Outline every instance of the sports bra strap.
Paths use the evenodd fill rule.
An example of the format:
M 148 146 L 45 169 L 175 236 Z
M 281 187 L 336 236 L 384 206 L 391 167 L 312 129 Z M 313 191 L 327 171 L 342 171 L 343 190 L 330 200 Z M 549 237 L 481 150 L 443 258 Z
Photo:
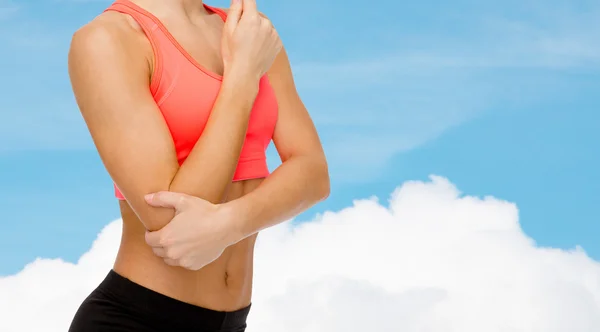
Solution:
M 105 11 L 115 11 L 126 14 L 130 15 L 142 28 L 147 35 L 151 37 L 152 33 L 157 29 L 158 25 L 153 18 L 149 16 L 145 13 L 139 10 L 134 6 L 127 2 L 129 1 L 116 0 L 112 5 L 108 7 Z
M 166 46 L 160 44 L 161 37 L 156 35 L 160 33 L 159 24 L 153 16 L 127 0 L 117 0 L 103 11 L 114 11 L 129 15 L 131 17 L 139 24 L 150 43 L 153 51 L 154 61 L 154 70 L 150 87 L 151 92 L 154 94 L 158 88 L 159 80 L 162 74 L 161 72 L 162 68 L 162 54 L 161 47 Z

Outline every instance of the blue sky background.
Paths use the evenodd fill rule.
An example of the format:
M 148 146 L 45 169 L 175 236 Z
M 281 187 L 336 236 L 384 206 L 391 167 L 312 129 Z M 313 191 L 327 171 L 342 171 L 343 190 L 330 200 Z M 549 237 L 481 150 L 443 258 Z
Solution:
M 352 200 L 376 195 L 383 201 L 403 181 L 426 179 L 431 173 L 447 177 L 467 195 L 491 195 L 517 203 L 524 231 L 541 245 L 568 248 L 580 245 L 593 257 L 600 260 L 598 200 L 600 189 L 598 142 L 600 138 L 600 6 L 597 1 L 466 1 L 376 2 L 307 0 L 294 2 L 259 0 L 259 7 L 272 18 L 288 49 L 300 91 L 317 125 L 327 151 L 331 167 L 333 190 L 331 198 L 298 218 L 309 220 L 315 213 L 350 206 Z M 72 97 L 65 64 L 71 34 L 109 5 L 110 1 L 0 1 L 0 94 L 2 98 L 0 129 L 0 207 L 4 214 L 0 231 L 0 275 L 13 274 L 37 257 L 60 257 L 73 262 L 87 250 L 102 227 L 119 216 L 110 181 L 99 160 Z M 269 151 L 272 168 L 277 164 L 273 149 Z M 212 1 L 208 4 L 225 6 L 225 1 Z

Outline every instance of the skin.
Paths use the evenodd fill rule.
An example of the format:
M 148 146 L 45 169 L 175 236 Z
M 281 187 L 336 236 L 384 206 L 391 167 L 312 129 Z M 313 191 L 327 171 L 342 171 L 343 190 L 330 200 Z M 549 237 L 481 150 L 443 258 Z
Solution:
M 220 45 L 224 23 L 217 15 L 207 13 L 198 0 L 166 2 L 155 0 L 140 1 L 134 3 L 157 15 L 183 47 L 204 67 L 224 77 L 221 89 L 201 137 L 183 165 L 179 168 L 170 134 L 150 93 L 149 86 L 153 71 L 153 55 L 151 46 L 140 27 L 129 16 L 114 12 L 103 13 L 74 34 L 69 55 L 69 69 L 74 92 L 81 111 L 107 170 L 127 200 L 119 202 L 123 221 L 123 235 L 114 268 L 116 272 L 145 287 L 188 303 L 216 310 L 231 311 L 247 306 L 251 302 L 252 285 L 253 251 L 258 231 L 283 221 L 308 208 L 329 195 L 329 180 L 326 161 L 316 130 L 296 90 L 285 49 L 279 52 L 268 72 L 279 105 L 279 115 L 273 139 L 283 163 L 268 178 L 231 182 L 245 135 L 250 111 L 258 90 L 258 76 L 242 65 L 224 63 Z M 216 248 L 223 251 L 214 261 L 198 270 L 182 267 L 179 261 L 170 261 L 160 249 L 176 241 L 185 241 L 198 252 Z M 185 194 L 185 208 L 175 214 L 175 204 L 161 203 L 160 195 L 145 196 L 158 192 L 174 192 Z M 211 248 L 198 246 L 212 236 L 221 236 Z M 155 239 L 146 244 L 147 236 L 153 234 Z

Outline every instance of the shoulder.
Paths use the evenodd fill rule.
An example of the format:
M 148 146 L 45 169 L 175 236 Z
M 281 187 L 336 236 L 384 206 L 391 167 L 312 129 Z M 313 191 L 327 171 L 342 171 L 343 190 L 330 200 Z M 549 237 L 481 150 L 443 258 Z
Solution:
M 91 60 L 101 58 L 112 55 L 140 54 L 139 48 L 140 36 L 143 36 L 143 31 L 131 17 L 115 12 L 105 12 L 80 28 L 74 33 L 71 40 L 69 56 L 70 59 L 81 60 L 84 58 Z
M 129 22 L 127 16 L 108 12 L 96 18 L 79 29 L 73 34 L 68 54 L 68 71 L 74 91 L 79 95 L 100 91 L 108 91 L 117 87 L 121 90 L 147 88 L 152 76 L 152 47 L 143 32 L 139 33 L 134 25 Z

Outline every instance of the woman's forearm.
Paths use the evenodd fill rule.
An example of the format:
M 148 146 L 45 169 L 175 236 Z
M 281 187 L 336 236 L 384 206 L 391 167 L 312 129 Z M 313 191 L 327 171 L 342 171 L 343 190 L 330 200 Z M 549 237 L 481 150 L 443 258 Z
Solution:
M 178 170 L 171 183 L 169 190 L 184 193 L 198 197 L 214 203 L 220 203 L 224 198 L 227 188 L 231 184 L 237 165 L 245 137 L 253 104 L 258 91 L 258 83 L 233 77 L 225 77 L 222 86 L 207 123 L 199 139 L 185 161 Z
M 77 103 L 104 165 L 121 193 L 142 223 L 149 230 L 160 229 L 170 222 L 174 215 L 173 209 L 151 207 L 143 199 L 146 194 L 158 191 L 179 191 L 220 203 L 233 177 L 244 141 L 252 107 L 258 91 L 257 62 L 261 62 L 261 57 L 249 59 L 248 55 L 257 53 L 252 49 L 261 46 L 246 42 L 243 46 L 232 44 L 228 46 L 242 47 L 237 61 L 227 60 L 226 72 L 221 83 L 221 88 L 204 129 L 194 147 L 183 164 L 179 165 L 172 135 L 165 120 L 148 87 L 149 70 L 148 63 L 139 59 L 145 59 L 146 51 L 135 47 L 137 38 L 132 38 L 130 43 L 124 41 L 120 29 L 112 27 L 88 26 L 74 34 L 69 53 L 69 73 Z M 265 36 L 271 36 L 272 32 L 266 31 Z M 235 37 L 239 41 L 249 40 Z M 268 51 L 266 57 L 271 57 Z
M 233 75 L 223 78 L 223 83 L 206 125 L 199 139 L 186 159 L 168 179 L 166 188 L 157 189 L 183 193 L 201 198 L 214 203 L 221 203 L 233 178 L 245 137 L 251 110 L 258 91 L 258 82 L 255 83 L 246 79 L 237 79 Z M 161 229 L 171 221 L 175 213 L 172 209 L 158 208 L 151 208 L 155 211 L 142 220 L 148 230 L 153 231 Z
M 327 164 L 323 155 L 305 155 L 292 157 L 284 162 L 254 191 L 238 199 L 225 204 L 224 206 L 232 216 L 233 242 L 239 241 L 266 228 L 270 227 L 289 219 L 304 211 L 329 196 L 330 186 Z

